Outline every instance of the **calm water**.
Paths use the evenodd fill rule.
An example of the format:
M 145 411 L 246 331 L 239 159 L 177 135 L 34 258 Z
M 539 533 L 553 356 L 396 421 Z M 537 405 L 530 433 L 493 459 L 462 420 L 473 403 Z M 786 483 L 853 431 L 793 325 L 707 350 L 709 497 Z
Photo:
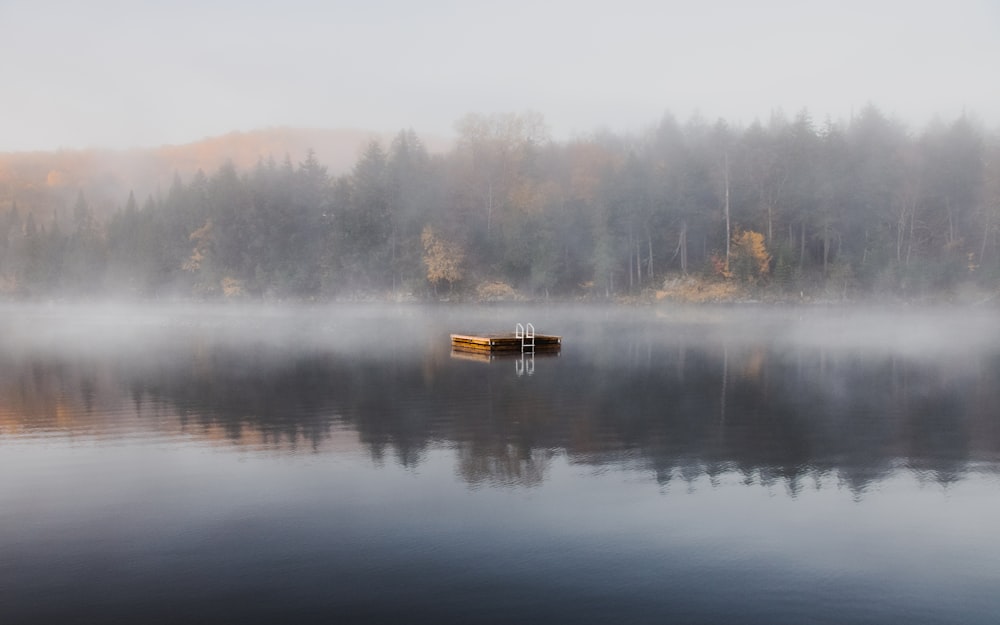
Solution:
M 1000 613 L 1000 329 L 995 312 L 898 313 L 697 309 L 581 310 L 563 307 L 464 309 L 346 307 L 300 311 L 217 309 L 0 309 L 0 624 L 189 622 L 278 623 L 996 623 Z M 519 320 L 565 337 L 560 356 L 481 361 L 452 356 L 447 336 L 451 331 L 506 330 Z

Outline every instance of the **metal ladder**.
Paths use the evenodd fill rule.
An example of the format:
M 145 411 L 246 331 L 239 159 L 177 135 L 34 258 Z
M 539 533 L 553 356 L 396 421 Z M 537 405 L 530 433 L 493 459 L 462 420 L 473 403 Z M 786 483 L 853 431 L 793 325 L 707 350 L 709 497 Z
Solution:
M 535 331 L 534 327 L 531 323 L 527 323 L 525 327 L 522 323 L 517 323 L 515 329 L 515 338 L 521 340 L 521 349 L 522 353 L 528 351 L 533 354 L 535 347 Z
M 526 374 L 530 377 L 534 372 L 535 330 L 533 324 L 529 323 L 524 325 L 517 323 L 515 329 L 515 338 L 521 340 L 521 359 L 515 363 L 516 374 L 520 377 Z M 525 357 L 526 353 L 530 356 L 527 360 Z

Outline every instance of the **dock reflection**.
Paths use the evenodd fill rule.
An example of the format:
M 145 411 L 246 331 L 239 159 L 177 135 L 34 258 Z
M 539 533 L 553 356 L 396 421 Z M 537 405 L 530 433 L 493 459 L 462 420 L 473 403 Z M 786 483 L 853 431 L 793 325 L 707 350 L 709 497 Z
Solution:
M 494 352 L 452 349 L 451 354 L 451 359 L 491 364 L 500 361 L 514 364 L 515 373 L 518 377 L 534 375 L 535 370 L 535 360 L 557 359 L 560 355 L 560 350 L 542 350 L 524 353 L 504 351 Z

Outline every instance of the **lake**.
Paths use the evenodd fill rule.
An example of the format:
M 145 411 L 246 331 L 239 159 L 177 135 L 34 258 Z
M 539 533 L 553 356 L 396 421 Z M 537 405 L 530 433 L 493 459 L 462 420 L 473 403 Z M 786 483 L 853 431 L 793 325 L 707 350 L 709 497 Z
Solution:
M 830 308 L 636 308 L 555 306 L 427 307 L 414 305 L 271 308 L 267 307 L 0 307 L 0 623 L 27 623 L 788 623 L 995 623 L 1000 610 L 1000 325 L 994 310 L 885 311 Z M 488 359 L 452 354 L 449 332 L 511 331 L 518 321 L 564 338 L 560 354 Z

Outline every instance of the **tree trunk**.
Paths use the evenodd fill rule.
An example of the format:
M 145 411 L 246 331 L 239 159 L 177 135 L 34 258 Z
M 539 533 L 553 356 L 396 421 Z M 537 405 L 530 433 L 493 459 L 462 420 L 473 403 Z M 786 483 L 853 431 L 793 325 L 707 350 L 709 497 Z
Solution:
M 952 206 L 950 198 L 946 198 L 946 202 L 948 217 L 948 224 L 949 230 L 948 235 L 948 239 L 947 243 L 952 244 L 955 240 L 954 222 Z
M 828 273 L 828 266 L 829 244 L 829 229 L 828 225 L 824 225 L 823 236 L 823 274 L 825 278 Z
M 394 239 L 390 236 L 390 267 L 389 269 L 391 277 L 393 295 L 396 295 L 397 284 L 397 274 L 395 260 L 395 252 Z
M 730 190 L 729 171 L 728 152 L 724 152 L 724 182 L 725 186 L 724 205 L 725 222 L 726 224 L 725 269 L 728 273 L 730 264 L 730 240 L 731 236 L 730 229 Z
M 647 269 L 650 280 L 654 280 L 653 259 L 653 251 L 651 239 L 651 232 L 647 232 L 648 256 L 648 264 Z
M 642 283 L 641 252 L 641 249 L 638 237 L 635 241 L 635 256 L 636 260 L 637 282 L 638 287 L 641 289 Z
M 491 228 L 491 222 L 493 203 L 493 199 L 492 180 L 488 184 L 487 212 L 487 237 L 488 239 L 490 234 Z
M 635 284 L 635 273 L 633 265 L 633 259 L 631 250 L 632 246 L 632 234 L 630 229 L 628 244 L 627 245 L 628 254 L 627 252 L 629 279 L 629 292 L 633 291 Z
M 907 243 L 907 249 L 905 259 L 905 264 L 907 267 L 910 263 L 913 241 L 914 233 L 915 211 L 916 210 L 912 210 L 910 216 L 910 222 L 909 235 Z
M 896 248 L 897 264 L 902 262 L 903 233 L 905 226 L 905 210 L 897 222 L 897 235 Z
M 979 264 L 983 265 L 985 257 L 985 253 L 987 245 L 989 233 L 991 225 L 991 221 L 992 211 L 987 211 L 986 220 L 984 227 L 983 237 L 981 247 L 979 258 Z
M 800 257 L 799 266 L 800 272 L 804 268 L 805 245 L 805 222 L 803 221 L 800 226 Z
M 682 222 L 680 237 L 680 256 L 682 273 L 686 276 L 688 267 L 687 250 L 687 226 L 686 221 Z

